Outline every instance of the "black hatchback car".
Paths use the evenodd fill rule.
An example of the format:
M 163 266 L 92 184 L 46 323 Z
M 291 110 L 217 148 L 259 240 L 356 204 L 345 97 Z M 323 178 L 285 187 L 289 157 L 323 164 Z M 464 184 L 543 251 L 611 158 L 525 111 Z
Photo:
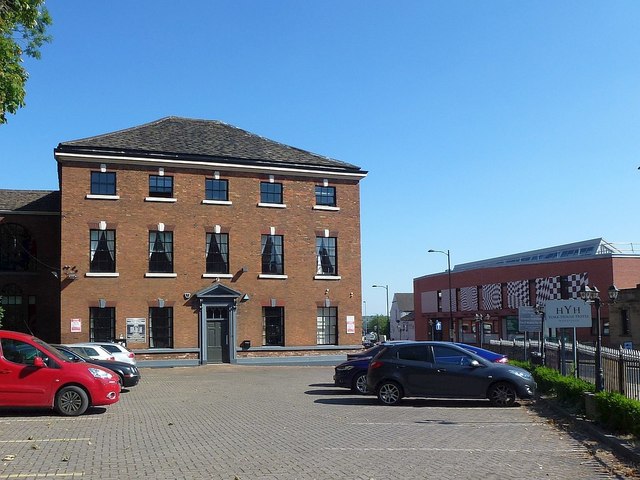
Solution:
M 138 368 L 130 363 L 110 360 L 99 360 L 86 357 L 80 355 L 67 347 L 63 345 L 51 345 L 54 347 L 65 357 L 70 361 L 75 362 L 86 362 L 107 368 L 117 374 L 122 388 L 131 388 L 139 383 L 141 376 Z
M 534 396 L 537 386 L 531 374 L 526 370 L 506 364 L 493 363 L 468 350 L 448 342 L 425 341 L 387 345 L 372 359 L 367 372 L 367 383 L 369 391 L 375 392 L 381 404 L 396 405 L 405 397 L 452 398 L 488 398 L 494 406 L 512 406 L 518 398 L 530 398 Z

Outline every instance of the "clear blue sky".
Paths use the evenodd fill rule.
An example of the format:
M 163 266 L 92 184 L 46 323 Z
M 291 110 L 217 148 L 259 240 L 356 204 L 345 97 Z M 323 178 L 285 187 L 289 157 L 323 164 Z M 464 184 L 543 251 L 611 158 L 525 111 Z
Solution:
M 412 278 L 446 270 L 446 255 L 428 254 L 427 249 L 450 250 L 452 265 L 603 236 L 611 242 L 640 242 L 640 225 L 637 212 L 640 174 L 640 1 L 384 1 L 216 0 L 179 2 L 155 0 L 94 2 L 83 0 L 59 0 L 46 3 L 53 17 L 53 42 L 43 48 L 41 61 L 28 60 L 27 106 L 0 128 L 0 189 L 58 189 L 53 148 L 60 142 L 113 131 L 171 115 L 220 120 L 271 139 L 358 165 L 371 173 L 361 184 L 363 297 L 367 314 L 385 313 L 385 290 L 370 285 L 389 285 L 390 302 L 394 292 L 412 292 Z

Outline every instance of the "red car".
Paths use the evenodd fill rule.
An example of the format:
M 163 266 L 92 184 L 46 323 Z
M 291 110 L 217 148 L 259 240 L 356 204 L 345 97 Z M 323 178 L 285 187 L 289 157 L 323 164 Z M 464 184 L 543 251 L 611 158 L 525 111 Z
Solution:
M 0 330 L 0 407 L 29 407 L 52 408 L 62 415 L 71 416 L 81 415 L 91 406 L 101 406 L 116 403 L 120 397 L 120 388 L 117 375 L 111 371 L 93 364 L 70 362 L 55 349 L 36 337 L 22 333 Z

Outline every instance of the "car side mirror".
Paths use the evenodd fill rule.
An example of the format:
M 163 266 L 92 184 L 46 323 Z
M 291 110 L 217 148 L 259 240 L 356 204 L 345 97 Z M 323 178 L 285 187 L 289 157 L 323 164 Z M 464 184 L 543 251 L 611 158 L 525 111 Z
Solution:
M 470 365 L 471 367 L 476 368 L 481 366 L 480 362 L 474 359 L 475 360 L 471 360 Z
M 34 359 L 33 366 L 35 367 L 42 368 L 46 366 L 44 360 L 40 357 L 35 357 Z

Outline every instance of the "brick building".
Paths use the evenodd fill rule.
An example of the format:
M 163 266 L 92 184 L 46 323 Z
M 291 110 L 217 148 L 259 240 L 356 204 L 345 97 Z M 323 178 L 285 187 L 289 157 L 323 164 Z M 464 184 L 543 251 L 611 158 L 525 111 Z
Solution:
M 72 268 L 72 275 L 62 274 L 60 294 L 60 335 L 63 342 L 122 339 L 144 360 L 180 364 L 235 362 L 249 356 L 316 354 L 360 344 L 361 322 L 361 277 L 359 181 L 367 175 L 359 167 L 287 146 L 220 122 L 170 117 L 139 126 L 90 138 L 60 143 L 54 152 L 59 168 L 61 203 L 61 264 Z
M 603 344 L 614 345 L 619 341 L 610 339 L 611 324 L 620 320 L 616 315 L 610 315 L 606 290 L 613 284 L 620 289 L 634 288 L 640 281 L 640 256 L 599 238 L 591 240 L 457 265 L 451 271 L 414 278 L 415 325 L 416 339 L 444 339 L 476 344 L 494 339 L 510 339 L 523 336 L 518 330 L 518 307 L 544 305 L 547 300 L 554 300 L 579 298 L 578 291 L 584 285 L 599 288 L 602 304 Z M 595 312 L 593 328 L 577 328 L 578 341 L 593 342 L 597 335 Z M 547 330 L 546 336 L 556 337 L 558 332 Z
M 634 287 L 620 290 L 617 300 L 610 307 L 610 320 L 609 344 L 614 347 L 620 347 L 639 350 L 640 346 L 640 312 L 640 284 Z
M 34 334 L 53 341 L 59 340 L 59 270 L 60 246 L 59 242 L 60 222 L 60 201 L 59 192 L 51 191 L 30 191 L 0 190 L 0 294 L 4 315 L 1 328 Z

